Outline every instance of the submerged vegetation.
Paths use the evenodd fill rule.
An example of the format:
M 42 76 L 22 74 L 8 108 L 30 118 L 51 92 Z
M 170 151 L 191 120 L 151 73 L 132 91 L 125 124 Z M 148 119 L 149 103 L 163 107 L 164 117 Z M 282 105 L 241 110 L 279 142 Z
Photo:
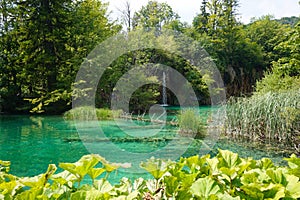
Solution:
M 277 200 L 282 199 L 296 200 L 300 198 L 300 194 L 299 190 L 300 186 L 300 159 L 293 155 L 289 158 L 284 159 L 288 162 L 288 166 L 284 167 L 274 165 L 270 159 L 266 158 L 259 160 L 255 160 L 251 158 L 240 158 L 238 154 L 225 150 L 219 150 L 218 154 L 212 158 L 208 155 L 183 158 L 176 162 L 152 158 L 140 164 L 140 167 L 144 169 L 152 175 L 153 179 L 146 180 L 141 178 L 133 180 L 123 177 L 118 184 L 112 185 L 107 179 L 110 173 L 120 168 L 126 168 L 131 167 L 129 163 L 122 164 L 110 163 L 102 157 L 98 155 L 88 155 L 84 156 L 78 161 L 74 163 L 60 163 L 59 166 L 63 171 L 59 173 L 55 173 L 57 168 L 54 164 L 50 164 L 47 171 L 43 174 L 32 177 L 19 177 L 9 174 L 10 166 L 10 162 L 6 161 L 0 161 L 0 199 L 24 199 L 28 200 L 43 199 L 84 199 L 88 200 L 97 199 L 183 199 L 213 199 L 217 200 L 264 199 L 273 199 Z M 89 184 L 81 184 L 83 180 L 90 181 Z

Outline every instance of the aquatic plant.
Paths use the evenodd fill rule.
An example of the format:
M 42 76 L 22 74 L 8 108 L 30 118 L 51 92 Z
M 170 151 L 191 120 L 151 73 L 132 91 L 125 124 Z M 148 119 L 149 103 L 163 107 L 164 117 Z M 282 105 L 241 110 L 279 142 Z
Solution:
M 300 90 L 285 91 L 287 92 L 273 93 L 270 92 L 263 95 L 254 95 L 249 98 L 231 98 L 227 104 L 226 117 L 226 133 L 231 135 L 251 138 L 255 140 L 270 141 L 279 141 L 289 143 L 293 143 L 296 145 L 300 144 L 300 100 Z
M 300 159 L 293 155 L 289 158 L 284 159 L 288 162 L 288 166 L 276 166 L 270 159 L 266 158 L 259 160 L 255 160 L 251 158 L 240 158 L 238 154 L 225 150 L 219 150 L 218 154 L 212 158 L 208 155 L 183 158 L 176 162 L 172 161 L 153 158 L 141 163 L 141 167 L 151 174 L 155 178 L 146 180 L 141 178 L 132 181 L 126 177 L 122 178 L 118 184 L 112 185 L 107 179 L 110 173 L 121 168 L 126 168 L 131 167 L 129 163 L 121 164 L 109 162 L 99 155 L 88 155 L 84 156 L 78 161 L 74 163 L 60 163 L 58 166 L 64 170 L 60 173 L 56 173 L 57 168 L 54 164 L 50 164 L 46 172 L 37 176 L 31 177 L 19 177 L 9 174 L 10 162 L 0 161 L 0 199 L 24 199 L 28 200 L 41 199 L 83 199 L 87 200 L 92 199 L 116 199 L 120 200 L 133 199 L 221 199 L 232 200 L 249 199 L 283 199 L 296 200 L 300 198 L 300 172 Z M 92 182 L 81 185 L 82 180 L 89 176 Z
M 122 111 L 120 110 L 112 110 L 105 108 L 95 108 L 88 106 L 83 106 L 85 107 L 80 107 L 74 108 L 64 113 L 63 117 L 67 120 L 75 120 L 73 119 L 80 120 L 107 120 L 112 119 L 115 117 L 120 117 L 122 113 Z
M 178 116 L 178 120 L 179 132 L 182 136 L 186 136 L 198 138 L 201 138 L 205 136 L 205 127 L 202 119 L 199 114 L 199 111 L 194 109 L 184 109 L 186 110 L 182 110 Z

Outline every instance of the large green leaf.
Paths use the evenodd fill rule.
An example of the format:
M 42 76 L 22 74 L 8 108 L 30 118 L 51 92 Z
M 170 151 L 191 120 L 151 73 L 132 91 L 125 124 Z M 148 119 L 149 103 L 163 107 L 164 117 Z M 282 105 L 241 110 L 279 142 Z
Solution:
M 239 158 L 238 154 L 231 152 L 227 150 L 219 150 L 217 157 L 219 161 L 218 167 L 221 168 L 221 167 L 232 168 L 236 166 L 241 163 L 241 159 Z
M 79 179 L 78 178 L 77 176 L 72 173 L 68 171 L 64 170 L 66 171 L 60 172 L 62 173 L 55 174 L 51 177 L 51 181 L 52 180 L 57 183 L 61 185 L 68 184 L 69 187 L 72 187 L 72 184 Z
M 170 164 L 173 164 L 173 162 L 169 160 L 156 159 L 153 157 L 144 162 L 143 161 L 140 165 L 142 169 L 143 168 L 151 174 L 152 174 L 155 179 L 158 179 L 162 177 L 166 172 L 167 171 Z
M 106 169 L 100 168 L 92 168 L 88 171 L 88 175 L 93 179 L 97 178 L 99 176 L 106 171 L 104 170 Z
M 274 168 L 274 165 L 271 159 L 267 158 L 263 158 L 257 162 L 258 167 L 261 169 L 265 169 L 265 170 L 270 168 Z
M 201 178 L 194 182 L 191 187 L 190 189 L 191 193 L 197 196 L 202 198 L 206 198 L 206 199 L 213 195 L 216 195 L 220 193 L 220 188 L 217 183 L 217 182 L 213 180 L 213 179 L 209 177 L 204 177 L 206 178 Z
M 251 184 L 247 185 L 241 186 L 241 192 L 238 194 L 243 198 L 249 200 L 261 200 L 265 197 L 264 196 L 263 192 L 259 189 L 260 187 L 259 185 L 255 184 Z
M 271 179 L 273 183 L 278 184 L 282 184 L 284 186 L 288 185 L 287 184 L 287 182 L 286 177 L 285 177 L 283 172 L 282 169 L 268 169 L 266 172 L 266 173 Z
M 29 190 L 27 190 L 17 195 L 16 196 L 14 199 L 19 200 L 34 200 L 38 199 L 39 196 L 39 199 L 43 199 L 42 195 L 41 195 L 43 191 L 43 189 L 41 188 L 33 188 Z M 44 199 L 46 198 L 45 196 Z
M 230 196 L 228 193 L 223 193 L 225 194 L 218 194 L 218 200 L 240 200 L 240 197 L 239 196 L 235 197 Z
M 300 182 L 298 177 L 293 175 L 287 175 L 287 179 L 288 183 L 286 187 L 286 194 L 287 196 L 292 198 L 299 199 L 300 197 Z
M 184 188 L 188 188 L 195 182 L 196 178 L 198 175 L 199 174 L 186 174 L 183 178 L 182 176 L 181 183 L 181 187 Z
M 101 180 L 96 180 L 94 183 L 94 187 L 99 191 L 102 193 L 106 193 L 110 192 L 113 188 L 113 187 L 108 181 L 104 179 L 99 179 Z
M 300 158 L 299 158 L 294 154 L 293 154 L 289 157 L 291 158 L 284 158 L 284 160 L 288 161 L 288 164 L 290 168 L 289 172 L 294 175 L 300 178 Z
M 0 172 L 3 172 L 8 173 L 10 169 L 11 162 L 9 161 L 4 161 L 0 160 Z
M 164 180 L 166 188 L 165 190 L 167 195 L 171 197 L 176 194 L 178 189 L 180 185 L 180 184 L 178 180 L 179 179 L 173 176 L 167 176 L 163 178 L 165 179 Z
M 60 163 L 59 166 L 60 167 L 63 169 L 64 169 L 75 175 L 81 180 L 85 175 L 89 173 L 92 168 L 97 165 L 102 157 L 98 156 L 100 155 L 95 155 L 91 154 L 93 155 L 88 155 L 84 156 L 78 161 L 74 163 Z
M 241 178 L 241 182 L 243 185 L 247 185 L 253 183 L 257 183 L 258 181 L 258 177 L 259 173 L 255 171 L 252 170 L 252 171 L 247 172 L 243 174 Z
M 71 194 L 71 200 L 82 200 L 80 199 L 89 200 L 97 200 L 108 199 L 109 195 L 105 195 L 98 190 L 97 190 L 93 188 L 89 189 L 91 190 L 80 190 L 75 192 Z M 107 198 L 104 197 L 107 196 Z
M 0 193 L 6 196 L 7 197 L 12 197 L 13 194 L 18 194 L 18 190 L 22 188 L 23 187 L 23 183 L 22 185 L 19 181 L 11 180 L 13 181 L 5 182 L 1 183 L 0 186 Z
M 250 170 L 254 168 L 256 164 L 256 161 L 251 158 L 247 158 L 249 159 L 241 159 L 242 162 L 238 165 L 238 169 L 237 172 L 240 176 L 241 175 L 246 171 Z
M 289 165 L 291 169 L 300 168 L 300 158 L 298 157 L 294 154 L 293 154 L 289 157 L 291 158 L 284 158 L 284 160 L 288 161 L 288 165 Z
M 238 176 L 237 171 L 236 169 L 231 169 L 223 167 L 221 168 L 220 169 L 221 173 L 222 171 L 222 176 L 227 180 L 230 182 L 232 181 L 230 180 L 232 180 Z
M 40 188 L 45 186 L 45 185 L 52 175 L 53 174 L 54 174 L 57 168 L 56 167 L 54 164 L 50 164 L 45 174 L 43 174 L 33 177 L 27 177 L 20 179 L 20 182 L 26 186 L 33 188 L 36 187 Z
M 264 199 L 274 200 L 278 200 L 284 197 L 285 197 L 284 187 L 280 184 L 272 184 L 272 183 L 266 186 L 267 187 L 262 187 L 261 190 L 262 190 L 264 195 Z
M 199 160 L 199 156 L 197 155 L 195 156 L 193 156 L 185 159 L 186 165 L 191 171 L 192 172 L 194 173 L 195 171 L 200 169 L 199 162 L 198 164 Z
M 221 172 L 219 172 L 219 167 L 218 169 L 219 162 L 218 158 L 215 157 L 211 159 L 207 159 L 207 163 L 209 167 L 210 171 L 210 175 L 217 175 Z

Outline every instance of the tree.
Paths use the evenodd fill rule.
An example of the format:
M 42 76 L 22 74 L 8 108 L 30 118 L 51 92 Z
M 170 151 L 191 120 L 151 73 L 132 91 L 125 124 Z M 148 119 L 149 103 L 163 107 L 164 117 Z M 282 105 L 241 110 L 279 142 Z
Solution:
M 18 49 L 18 39 L 16 30 L 18 26 L 17 21 L 18 16 L 15 10 L 16 6 L 15 1 L 11 0 L 6 0 L 4 1 L 0 1 L 0 50 L 1 48 L 0 55 L 0 112 L 3 111 L 5 112 L 14 110 L 18 105 L 21 100 L 21 92 L 20 79 L 18 75 L 21 70 L 21 67 L 18 59 L 17 58 L 19 54 Z
M 252 92 L 252 83 L 253 85 L 260 76 L 255 71 L 261 71 L 262 63 L 262 53 L 260 47 L 254 42 L 248 39 L 246 32 L 243 27 L 238 21 L 238 0 L 211 0 L 209 1 L 203 1 L 200 10 L 201 12 L 194 19 L 193 24 L 194 32 L 195 30 L 194 38 L 198 40 L 202 40 L 203 46 L 214 59 L 223 76 L 226 86 L 228 95 L 238 95 L 250 93 Z
M 284 25 L 276 21 L 273 16 L 267 15 L 269 16 L 264 16 L 258 19 L 252 19 L 252 21 L 246 28 L 247 33 L 247 37 L 253 42 L 255 42 L 260 45 L 263 51 L 264 55 L 264 70 L 269 69 L 271 68 L 272 62 L 277 60 L 282 56 L 275 48 L 278 44 L 287 39 L 287 34 L 290 30 L 290 26 Z
M 265 73 L 265 77 L 260 81 L 256 85 L 256 93 L 263 94 L 269 92 L 279 92 L 288 90 L 299 89 L 300 87 L 300 21 L 288 34 L 288 39 L 278 44 L 274 49 L 280 52 L 280 55 L 285 55 L 276 61 L 272 62 L 272 70 Z
M 122 16 L 122 20 L 124 24 L 126 27 L 126 29 L 128 32 L 131 31 L 132 27 L 132 11 L 131 6 L 129 1 L 126 1 L 125 4 L 124 10 L 120 9 L 117 9 L 121 12 Z
M 156 1 L 149 1 L 147 5 L 142 7 L 138 12 L 135 12 L 133 19 L 133 25 L 136 29 L 138 27 L 147 28 L 156 28 L 156 30 L 161 30 L 164 25 L 167 25 L 179 19 L 179 15 L 173 11 L 171 7 L 168 4 L 164 3 L 160 3 Z
M 107 17 L 107 5 L 98 0 L 88 0 L 76 1 L 66 0 L 62 1 L 56 0 L 38 0 L 18 1 L 16 0 L 11 3 L 11 9 L 7 11 L 13 21 L 11 28 L 5 31 L 1 36 L 1 41 L 14 41 L 13 51 L 8 48 L 8 42 L 1 42 L 7 47 L 3 49 L 1 58 L 14 57 L 14 61 L 2 59 L 1 62 L 6 62 L 3 68 L 7 70 L 8 77 L 5 82 L 1 81 L 1 91 L 6 90 L 8 84 L 14 83 L 17 89 L 12 89 L 13 95 L 2 94 L 2 100 L 10 104 L 16 105 L 17 100 L 10 99 L 10 96 L 18 96 L 19 103 L 14 109 L 27 111 L 32 108 L 32 112 L 60 112 L 69 108 L 66 106 L 71 100 L 71 87 L 78 69 L 82 61 L 97 44 L 116 32 L 120 30 L 120 26 L 116 25 L 115 22 L 110 22 Z
M 282 17 L 281 19 L 277 19 L 276 21 L 281 23 L 284 24 L 291 25 L 289 26 L 294 27 L 300 20 L 300 18 L 295 16 L 291 16 L 293 17 Z
M 210 14 L 208 13 L 207 8 L 208 1 L 207 0 L 203 0 L 200 9 L 200 14 L 197 15 L 193 20 L 193 26 L 197 32 L 202 34 L 205 33 L 207 34 L 208 32 L 208 22 Z

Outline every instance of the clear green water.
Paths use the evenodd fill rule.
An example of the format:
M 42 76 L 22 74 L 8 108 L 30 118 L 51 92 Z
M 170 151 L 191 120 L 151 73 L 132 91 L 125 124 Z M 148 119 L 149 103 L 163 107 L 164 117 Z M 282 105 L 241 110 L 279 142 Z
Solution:
M 147 153 L 164 148 L 168 145 L 168 141 L 148 141 L 120 140 L 132 137 L 125 134 L 114 122 L 110 121 L 100 122 L 101 126 L 106 138 L 97 138 L 93 135 L 95 131 L 93 127 L 87 128 L 86 132 L 88 137 L 79 137 L 74 122 L 70 121 L 66 121 L 60 116 L 12 116 L 0 115 L 0 160 L 11 160 L 11 173 L 21 176 L 32 176 L 45 172 L 49 163 L 53 163 L 57 165 L 61 162 L 75 162 L 82 156 L 91 153 L 86 149 L 84 144 L 89 144 L 101 147 L 101 151 L 105 153 L 104 157 L 110 157 L 114 154 L 114 158 L 129 162 L 134 162 L 134 157 L 124 157 L 118 158 L 117 153 L 108 147 L 111 142 L 119 149 L 126 152 L 141 153 Z M 244 157 L 252 157 L 256 159 L 264 157 L 270 157 L 278 164 L 283 157 L 288 156 L 281 153 L 276 153 L 262 150 L 258 150 L 254 148 L 244 147 L 244 144 L 240 144 L 226 140 L 220 140 L 214 146 L 209 153 L 215 154 L 218 148 L 227 149 L 238 153 Z M 110 176 L 110 181 L 116 183 L 121 177 L 125 176 L 133 179 L 141 176 L 145 178 L 151 177 L 147 174 L 143 174 L 131 172 L 131 173 L 119 171 L 119 172 Z M 165 127 L 153 138 L 174 138 L 177 131 L 169 127 Z M 199 149 L 201 145 L 199 141 L 194 141 L 182 156 L 191 156 L 199 153 Z M 173 145 L 167 153 L 171 153 L 176 151 L 183 146 L 179 141 L 178 145 Z M 124 126 L 126 126 L 126 121 L 124 121 Z

